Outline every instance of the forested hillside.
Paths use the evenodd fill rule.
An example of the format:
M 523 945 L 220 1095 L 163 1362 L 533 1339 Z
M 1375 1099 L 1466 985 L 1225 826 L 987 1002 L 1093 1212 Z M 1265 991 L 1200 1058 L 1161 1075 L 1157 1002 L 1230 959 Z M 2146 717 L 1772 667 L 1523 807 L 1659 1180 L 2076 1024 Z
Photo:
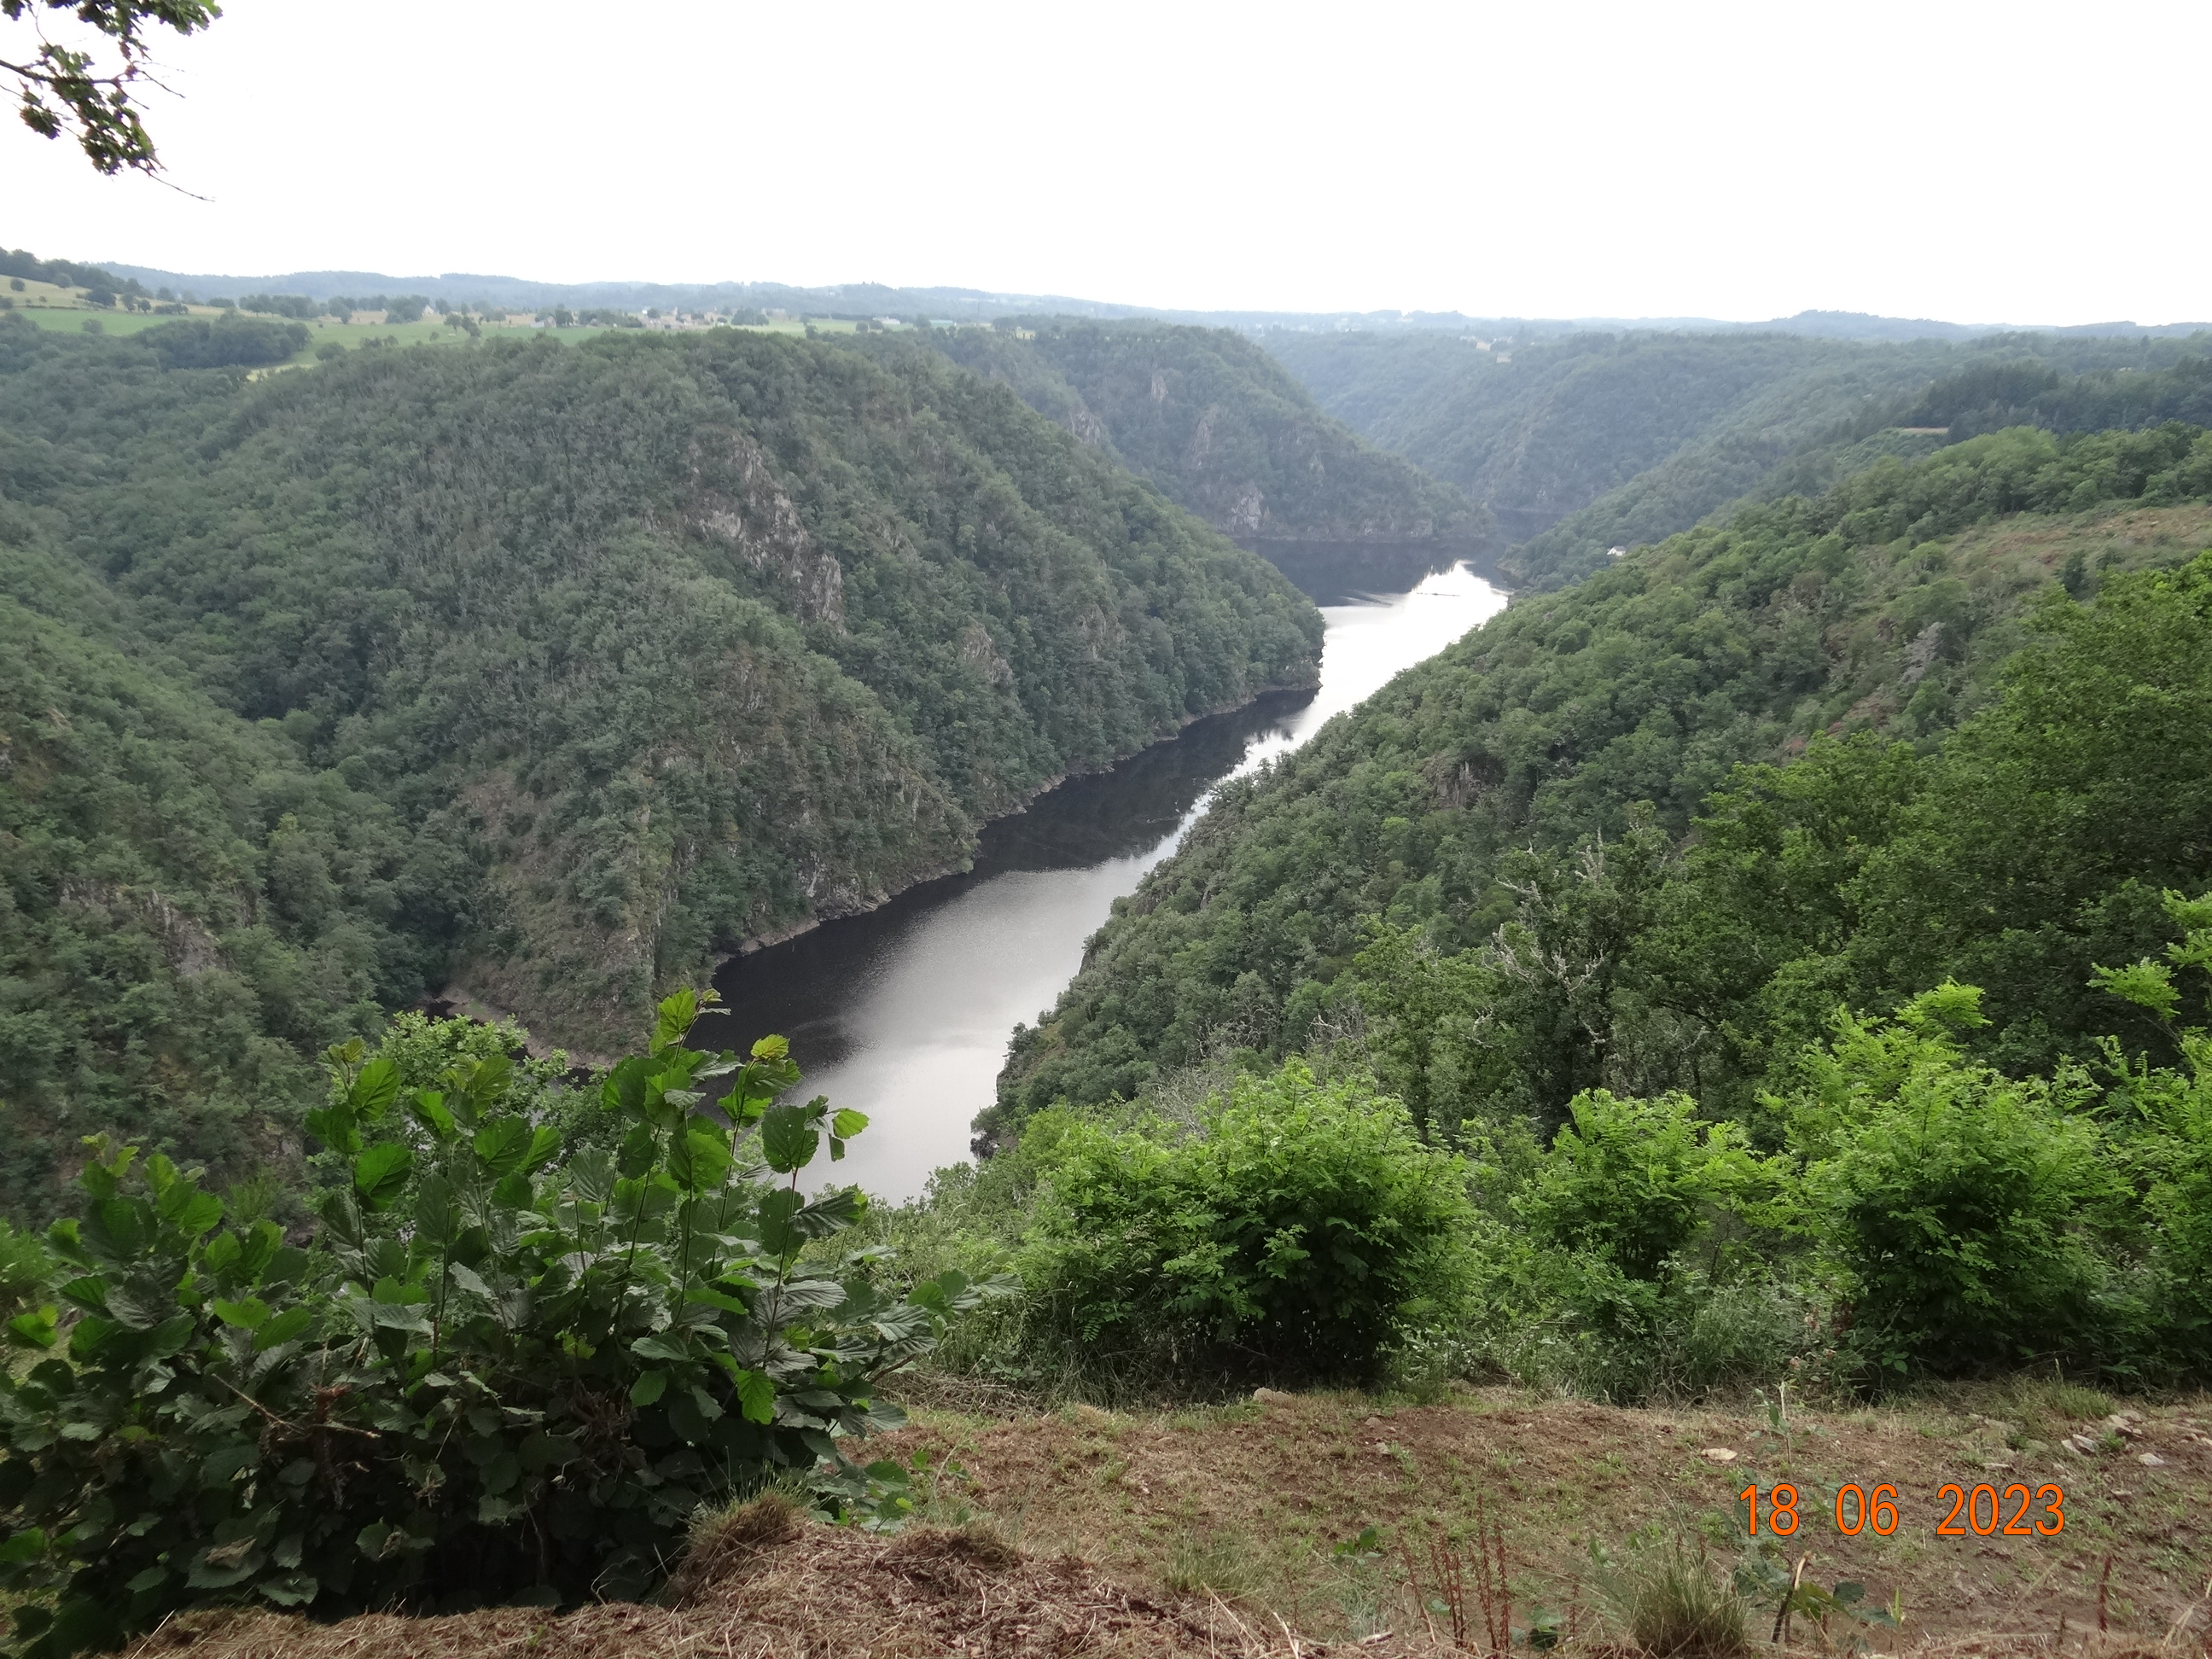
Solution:
M 1942 435 L 1895 430 L 1951 426 L 1948 414 L 1972 400 L 1975 417 L 1954 437 L 2020 423 L 2070 432 L 2206 417 L 2198 395 L 2156 395 L 2127 381 L 2156 380 L 2179 363 L 2203 361 L 2203 340 L 1996 336 L 1964 345 L 1931 339 L 1885 344 L 1779 334 L 1580 334 L 1514 344 L 1507 361 L 1471 341 L 1437 336 L 1285 335 L 1270 336 L 1269 347 L 1313 392 L 1322 406 L 1375 441 L 1456 484 L 1495 514 L 1516 547 L 1505 562 L 1525 587 L 1554 587 L 1601 568 L 1608 548 L 1655 543 L 1741 496 L 1814 492 L 1882 453 L 1925 453 Z M 1979 374 L 1930 405 L 1915 406 L 1934 381 Z M 2069 410 L 2050 404 L 2063 384 Z
M 1235 1050 L 1292 1053 L 1358 1028 L 1377 1032 L 1386 1080 L 1425 1120 L 1522 1118 L 1554 1125 L 1578 1090 L 1695 1088 L 1717 1104 L 1741 1099 L 1771 1060 L 1816 1036 L 1838 1000 L 1876 1009 L 1954 975 L 1987 988 L 1996 1019 L 1978 1044 L 2011 1064 L 2048 1065 L 2108 1028 L 2087 986 L 2092 968 L 2155 953 L 2172 935 L 2157 894 L 2212 881 L 2203 600 L 2208 567 L 2154 599 L 2148 574 L 2212 544 L 2212 436 L 2182 425 L 2072 439 L 2008 429 L 1911 461 L 1887 458 L 1820 495 L 1755 506 L 1632 555 L 1572 590 L 1529 599 L 1390 686 L 1267 775 L 1236 785 L 1094 940 L 1085 968 L 1043 1026 L 1018 1035 L 988 1127 L 1005 1131 L 1052 1102 L 1133 1097 L 1175 1070 Z M 1735 787 L 1738 805 L 1705 805 L 1774 842 L 1698 854 L 1734 882 L 1735 936 L 1689 942 L 1657 928 L 1680 840 L 1716 791 Z M 2057 717 L 2030 691 L 2046 653 L 2070 665 L 2062 742 L 2081 778 L 2037 784 L 2041 759 L 1990 758 Z M 1895 834 L 1879 895 L 1779 898 L 1805 862 L 1832 884 Z M 1768 795 L 1815 792 L 1832 819 L 1799 830 Z M 1781 762 L 1820 738 L 1822 760 L 1747 775 L 1739 765 Z
M 1174 501 L 1237 536 L 1338 540 L 1482 539 L 1489 534 L 1487 520 L 1454 489 L 1359 438 L 1316 406 L 1311 396 L 1265 351 L 1233 331 L 1156 324 L 1095 324 L 1064 318 L 1032 318 L 990 328 L 933 329 L 924 337 L 930 346 L 981 375 L 1006 382 L 1034 408 L 1152 480 Z M 876 337 L 873 349 L 895 355 L 909 343 Z
M 1787 450 L 1775 446 L 1858 413 L 1869 398 L 1886 404 L 1924 386 L 1949 358 L 1948 346 L 1870 345 L 1796 335 L 1579 334 L 1514 345 L 1508 353 L 1447 336 L 1270 336 L 1267 347 L 1311 390 L 1322 406 L 1374 441 L 1457 486 L 1492 508 L 1515 541 L 1525 540 L 1663 462 L 1695 441 L 1728 432 L 1748 439 L 1765 434 L 1769 466 Z M 1715 494 L 1671 532 L 1747 489 L 1757 476 L 1711 480 Z
M 1312 676 L 1320 619 L 1283 579 L 997 386 L 924 355 L 881 365 L 822 344 L 738 334 L 356 354 L 313 368 L 252 379 L 199 340 L 74 338 L 0 326 L 0 1096 L 10 1117 L 9 1201 L 28 1203 L 77 1135 L 112 1123 L 219 1158 L 279 1151 L 314 1051 L 451 978 L 556 1043 L 595 1049 L 635 1026 L 656 988 L 750 939 L 854 909 L 966 858 L 978 823 L 1068 772 L 1103 765 L 1198 714 Z

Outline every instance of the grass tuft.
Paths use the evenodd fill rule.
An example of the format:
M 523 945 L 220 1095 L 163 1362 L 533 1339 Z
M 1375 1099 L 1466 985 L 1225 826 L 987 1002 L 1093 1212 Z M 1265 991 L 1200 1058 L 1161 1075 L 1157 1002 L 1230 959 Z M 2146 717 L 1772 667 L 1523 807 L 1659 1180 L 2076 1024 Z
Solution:
M 1747 1650 L 1746 1604 L 1733 1589 L 1717 1579 L 1702 1550 L 1677 1540 L 1647 1552 L 1623 1566 L 1617 1583 L 1607 1588 L 1607 1597 L 1633 1643 L 1652 1659 L 1732 1659 Z
M 805 1525 L 805 1510 L 788 1492 L 772 1489 L 749 1501 L 715 1510 L 702 1509 L 693 1521 L 686 1554 L 659 1598 L 678 1607 L 693 1600 L 706 1586 L 744 1566 L 763 1552 L 799 1537 Z
M 1230 1600 L 1255 1594 L 1269 1580 L 1268 1564 L 1244 1534 L 1223 1530 L 1200 1534 L 1185 1531 L 1175 1537 L 1161 1575 L 1164 1588 L 1176 1594 L 1211 1593 Z

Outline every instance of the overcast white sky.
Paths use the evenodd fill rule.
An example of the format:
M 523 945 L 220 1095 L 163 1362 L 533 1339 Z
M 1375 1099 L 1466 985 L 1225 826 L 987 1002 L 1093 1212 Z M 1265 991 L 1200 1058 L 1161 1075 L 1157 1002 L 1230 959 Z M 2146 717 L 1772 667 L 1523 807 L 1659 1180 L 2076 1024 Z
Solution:
M 2203 0 L 1802 3 L 1238 4 L 1152 0 L 1082 8 L 1034 4 L 480 3 L 476 0 L 226 0 L 227 15 L 203 37 L 164 45 L 177 100 L 156 100 L 154 130 L 175 183 L 209 199 L 91 173 L 72 145 L 41 142 L 0 115 L 0 241 L 43 254 L 242 275 L 341 267 L 404 275 L 464 270 L 544 278 L 942 283 L 1189 308 L 1456 308 L 1474 315 L 1771 317 L 1816 307 L 1982 323 L 2212 319 L 2203 67 L 2212 52 L 2212 9 Z

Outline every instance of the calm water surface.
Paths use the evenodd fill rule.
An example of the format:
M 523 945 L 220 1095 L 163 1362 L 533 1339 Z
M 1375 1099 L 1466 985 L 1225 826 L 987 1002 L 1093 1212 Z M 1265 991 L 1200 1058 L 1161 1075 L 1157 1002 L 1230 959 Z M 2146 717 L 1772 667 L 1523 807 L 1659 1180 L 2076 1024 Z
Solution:
M 991 1102 L 1012 1028 L 1048 1009 L 1080 966 L 1085 943 L 1146 873 L 1171 854 L 1218 786 L 1300 745 L 1326 721 L 1504 609 L 1507 596 L 1471 565 L 1429 554 L 1303 545 L 1261 550 L 1322 607 L 1327 628 L 1318 690 L 1273 695 L 1245 709 L 1199 721 L 1107 772 L 1073 780 L 984 830 L 973 870 L 915 887 L 873 912 L 824 924 L 796 939 L 729 961 L 714 981 L 734 1014 L 705 1041 L 741 1048 L 765 1032 L 783 1032 L 808 1074 L 802 1091 L 867 1113 L 872 1121 L 834 1174 L 892 1200 L 918 1195 L 933 1169 L 968 1158 L 971 1119 Z

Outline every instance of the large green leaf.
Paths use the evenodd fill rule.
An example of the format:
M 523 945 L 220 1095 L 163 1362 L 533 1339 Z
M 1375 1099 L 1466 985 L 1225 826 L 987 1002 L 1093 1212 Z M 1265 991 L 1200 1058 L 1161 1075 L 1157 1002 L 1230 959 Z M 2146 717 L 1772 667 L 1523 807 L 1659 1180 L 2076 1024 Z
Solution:
M 713 1310 L 749 1316 L 751 1311 L 750 1304 L 744 1299 L 710 1285 L 700 1285 L 690 1287 L 686 1292 L 686 1301 Z
M 495 1204 L 505 1210 L 517 1212 L 529 1209 L 536 1200 L 536 1188 L 528 1175 L 519 1170 L 501 1179 L 494 1187 L 492 1196 Z
M 315 1309 L 305 1305 L 290 1308 L 271 1316 L 255 1330 L 254 1346 L 257 1352 L 264 1352 L 303 1335 L 316 1322 Z
M 669 1156 L 670 1174 L 689 1192 L 696 1194 L 720 1187 L 731 1171 L 733 1159 L 726 1141 L 720 1132 L 696 1123 L 687 1127 L 675 1137 Z
M 416 1182 L 412 1212 L 420 1240 L 429 1244 L 448 1245 L 457 1238 L 467 1223 L 454 1184 L 443 1174 L 434 1170 L 422 1176 Z
M 27 1346 L 40 1349 L 52 1349 L 58 1340 L 58 1308 L 51 1304 L 16 1316 L 9 1322 L 7 1328 L 11 1339 Z
M 475 1154 L 494 1176 L 504 1176 L 521 1168 L 528 1158 L 533 1137 L 531 1126 L 520 1118 L 506 1117 L 489 1121 L 477 1131 L 472 1143 Z
M 405 1189 L 413 1163 L 412 1149 L 398 1143 L 383 1143 L 365 1150 L 355 1162 L 354 1185 L 371 1211 L 380 1211 L 389 1207 Z
M 250 1285 L 260 1280 L 275 1262 L 280 1252 L 284 1250 L 283 1228 L 273 1220 L 264 1219 L 254 1224 L 241 1235 L 240 1253 L 234 1267 L 238 1277 Z
M 657 1175 L 648 1179 L 627 1179 L 617 1182 L 609 1212 L 623 1226 L 655 1220 L 671 1212 L 681 1199 L 681 1192 L 664 1176 Z
M 271 1311 L 266 1304 L 257 1298 L 249 1297 L 240 1301 L 216 1301 L 210 1304 L 211 1310 L 222 1323 L 249 1331 L 257 1330 L 270 1318 Z
M 46 1553 L 48 1542 L 47 1535 L 42 1528 L 31 1527 L 15 1533 L 0 1544 L 0 1565 L 22 1565 L 35 1560 Z
M 380 1121 L 398 1095 L 401 1081 L 400 1071 L 394 1060 L 380 1056 L 364 1064 L 348 1092 L 348 1103 L 362 1118 L 372 1123 Z
M 141 1200 L 119 1197 L 91 1201 L 81 1224 L 83 1243 L 96 1256 L 118 1264 L 129 1263 L 144 1253 L 155 1236 L 156 1218 L 151 1206 Z
M 648 1052 L 655 1056 L 682 1041 L 699 1015 L 699 1000 L 696 992 L 685 987 L 660 1001 L 656 1011 L 655 1023 L 648 1044 Z
M 409 1275 L 409 1248 L 401 1238 L 386 1236 L 372 1240 L 363 1253 L 364 1263 L 372 1279 L 404 1280 Z
M 358 1153 L 362 1145 L 356 1114 L 349 1105 L 341 1103 L 324 1107 L 307 1113 L 305 1120 L 307 1128 L 332 1151 L 349 1156 Z
M 802 1208 L 794 1217 L 794 1224 L 809 1238 L 827 1237 L 852 1225 L 866 1210 L 867 1201 L 865 1194 L 859 1188 L 845 1188 L 829 1190 Z
M 613 1161 L 599 1147 L 588 1147 L 572 1157 L 565 1166 L 569 1188 L 578 1199 L 591 1204 L 605 1204 L 612 1194 L 618 1176 Z
M 626 1133 L 618 1149 L 617 1161 L 617 1170 L 623 1177 L 633 1179 L 642 1177 L 653 1168 L 659 1154 L 659 1141 L 648 1124 L 641 1122 L 634 1125 Z
M 609 1073 L 601 1085 L 602 1103 L 609 1109 L 632 1117 L 642 1109 L 648 1081 L 660 1069 L 652 1058 L 634 1055 L 619 1061 Z
M 771 1170 L 780 1174 L 790 1174 L 810 1164 L 818 1149 L 820 1136 L 816 1126 L 818 1115 L 809 1108 L 788 1104 L 772 1107 L 764 1113 L 759 1124 L 762 1156 Z
M 793 1219 L 804 1203 L 803 1195 L 789 1188 L 773 1188 L 761 1195 L 758 1211 L 758 1230 L 763 1244 L 770 1254 L 778 1256 L 792 1255 L 805 1243 L 805 1236 L 793 1227 Z
M 221 1221 L 225 1208 L 222 1200 L 214 1194 L 191 1189 L 185 1191 L 180 1201 L 171 1204 L 165 1200 L 163 1206 L 164 1217 L 185 1239 L 194 1242 Z
M 353 1194 L 346 1190 L 335 1188 L 319 1195 L 316 1204 L 317 1212 L 331 1232 L 345 1242 L 358 1248 L 364 1240 L 362 1217 Z
M 315 1600 L 320 1589 L 319 1580 L 313 1574 L 291 1572 L 280 1576 L 264 1577 L 255 1587 L 258 1593 L 275 1605 L 284 1607 L 305 1606 Z
M 505 1095 L 513 1080 L 513 1062 L 504 1054 L 496 1054 L 481 1059 L 467 1081 L 466 1091 L 470 1104 L 479 1113 L 488 1110 Z
M 560 1130 L 550 1124 L 536 1128 L 523 1165 L 525 1171 L 535 1172 L 554 1159 L 564 1148 L 564 1139 Z
M 440 1143 L 450 1142 L 458 1132 L 453 1113 L 447 1109 L 443 1092 L 422 1089 L 414 1092 L 408 1102 L 410 1114 Z

